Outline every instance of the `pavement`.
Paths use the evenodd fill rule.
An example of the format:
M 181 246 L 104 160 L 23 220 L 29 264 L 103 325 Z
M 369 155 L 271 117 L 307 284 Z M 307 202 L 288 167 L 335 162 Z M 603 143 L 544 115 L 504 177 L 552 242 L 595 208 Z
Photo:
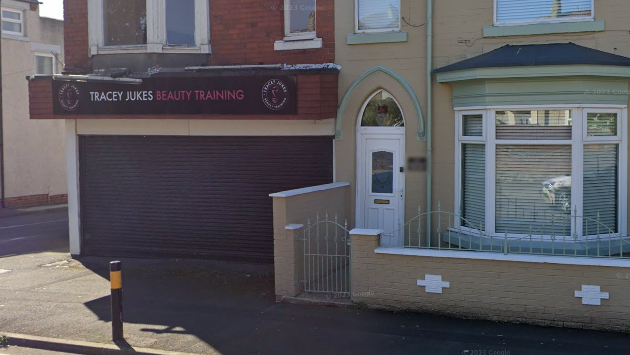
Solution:
M 39 244 L 56 246 L 58 211 L 50 210 L 0 218 L 0 252 L 11 247 L 13 252 L 0 257 L 0 335 L 7 334 L 15 338 L 10 344 L 24 345 L 23 339 L 48 339 L 46 350 L 96 354 L 127 353 L 166 354 L 170 352 L 204 354 L 402 354 L 486 355 L 630 354 L 630 334 L 564 329 L 447 318 L 435 315 L 387 312 L 356 308 L 339 308 L 275 303 L 273 269 L 271 265 L 172 259 L 123 259 L 124 325 L 125 343 L 111 343 L 110 286 L 108 279 L 108 263 L 113 259 L 100 257 L 71 258 L 65 247 L 42 250 Z M 0 355 L 49 354 L 18 347 L 0 348 Z M 94 352 L 54 346 L 59 343 L 89 346 Z M 41 232 L 49 238 L 34 238 L 38 243 L 19 238 Z M 51 232 L 38 231 L 45 225 Z M 4 238 L 5 230 L 13 234 Z

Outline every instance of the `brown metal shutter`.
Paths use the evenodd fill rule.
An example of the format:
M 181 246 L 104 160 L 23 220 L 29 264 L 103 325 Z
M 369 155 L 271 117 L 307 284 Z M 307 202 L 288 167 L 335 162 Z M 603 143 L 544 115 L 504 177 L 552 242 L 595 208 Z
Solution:
M 273 239 L 272 200 L 268 195 L 275 192 L 332 182 L 333 137 L 199 137 L 157 136 L 80 136 L 81 219 L 84 255 L 140 257 L 169 257 L 208 258 L 273 262 Z

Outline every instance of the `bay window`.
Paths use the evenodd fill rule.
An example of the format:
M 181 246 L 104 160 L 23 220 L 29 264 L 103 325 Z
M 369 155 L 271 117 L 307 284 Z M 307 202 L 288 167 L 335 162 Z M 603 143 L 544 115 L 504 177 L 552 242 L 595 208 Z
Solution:
M 563 236 L 572 239 L 614 233 L 626 234 L 625 225 L 620 222 L 626 208 L 626 187 L 620 172 L 626 171 L 626 148 L 625 126 L 622 130 L 624 108 L 594 108 L 582 107 L 560 108 L 492 109 L 476 111 L 459 111 L 457 115 L 457 159 L 458 163 L 456 205 L 460 207 L 461 227 L 489 235 L 516 238 L 528 235 L 547 236 L 552 239 Z
M 179 52 L 188 53 L 192 52 L 209 53 L 209 2 L 205 0 L 90 0 L 88 4 L 90 49 L 92 54 L 120 53 L 133 51 L 138 52 Z
M 559 22 L 589 20 L 593 19 L 593 10 L 594 0 L 495 0 L 495 25 L 520 24 L 550 22 Z

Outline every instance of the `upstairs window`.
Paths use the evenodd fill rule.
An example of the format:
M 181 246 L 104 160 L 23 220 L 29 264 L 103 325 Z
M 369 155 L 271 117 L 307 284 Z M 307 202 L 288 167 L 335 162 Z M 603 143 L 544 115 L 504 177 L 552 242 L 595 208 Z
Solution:
M 316 37 L 316 0 L 285 0 L 285 32 L 286 40 L 297 39 L 311 39 Z
M 22 11 L 3 8 L 1 9 L 2 29 L 2 33 L 7 34 L 20 36 L 24 36 L 23 13 Z
M 35 57 L 35 75 L 51 75 L 55 74 L 55 59 L 52 55 L 36 54 Z
M 355 27 L 356 32 L 375 32 L 400 31 L 400 0 L 355 0 Z
M 91 54 L 120 53 L 131 50 L 137 52 L 175 52 L 189 53 L 193 52 L 210 53 L 209 10 L 209 0 L 89 0 L 88 5 L 90 41 Z
M 104 12 L 104 34 L 106 46 L 127 45 L 142 45 L 147 43 L 147 21 L 146 0 L 103 0 Z
M 594 0 L 495 0 L 495 24 L 499 25 L 506 24 L 522 24 L 548 22 L 561 22 L 585 20 L 593 19 L 593 6 Z

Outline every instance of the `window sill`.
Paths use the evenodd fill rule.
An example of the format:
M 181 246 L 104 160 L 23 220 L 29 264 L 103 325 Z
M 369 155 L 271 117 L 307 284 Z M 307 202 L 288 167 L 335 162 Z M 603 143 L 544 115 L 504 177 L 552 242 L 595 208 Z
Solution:
M 347 35 L 347 44 L 350 45 L 364 44 L 387 43 L 393 43 L 408 42 L 408 32 L 391 32 L 389 33 L 373 33 L 355 34 L 351 34 Z
M 545 23 L 524 25 L 504 26 L 485 26 L 483 29 L 483 37 L 497 37 L 552 34 L 563 33 L 594 32 L 605 31 L 605 21 L 600 20 L 598 21 L 586 21 L 574 22 L 552 23 Z
M 123 54 L 152 53 L 188 53 L 192 54 L 197 53 L 206 54 L 210 53 L 210 45 L 202 45 L 199 47 L 171 46 L 156 44 L 158 45 L 119 46 L 103 47 L 92 46 L 91 53 L 93 55 Z
M 293 40 L 289 41 L 285 40 L 279 41 L 275 41 L 274 46 L 275 51 L 295 50 L 310 49 L 315 49 L 322 48 L 323 43 L 321 38 L 316 38 L 309 40 Z
M 462 251 L 440 250 L 415 249 L 395 247 L 379 247 L 373 251 L 377 254 L 442 258 L 453 259 L 484 260 L 515 262 L 537 263 L 548 264 L 575 265 L 630 268 L 630 261 L 627 259 L 610 259 L 583 257 L 577 257 L 538 255 L 512 254 L 505 255 L 501 253 L 489 252 Z
M 7 39 L 21 41 L 27 42 L 31 40 L 28 37 L 24 36 L 2 33 L 1 37 L 4 39 Z

